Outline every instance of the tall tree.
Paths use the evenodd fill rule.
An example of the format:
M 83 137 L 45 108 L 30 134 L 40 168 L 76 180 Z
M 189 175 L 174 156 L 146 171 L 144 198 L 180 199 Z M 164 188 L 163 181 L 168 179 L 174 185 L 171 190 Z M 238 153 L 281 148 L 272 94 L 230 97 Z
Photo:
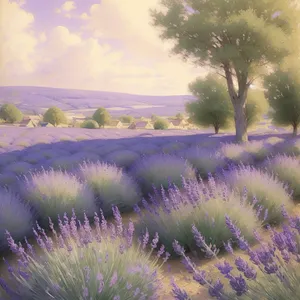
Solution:
M 300 73 L 298 69 L 294 68 L 285 71 L 278 69 L 271 74 L 265 77 L 264 84 L 266 91 L 266 95 L 269 101 L 270 105 L 272 109 L 271 115 L 274 123 L 280 125 L 292 126 L 293 130 L 293 135 L 297 135 L 299 124 L 300 126 Z
M 161 38 L 174 41 L 173 53 L 181 56 L 185 59 L 191 59 L 193 63 L 213 69 L 218 73 L 226 78 L 229 95 L 234 108 L 235 118 L 236 138 L 238 142 L 248 141 L 246 113 L 247 94 L 250 86 L 258 76 L 263 75 L 268 66 L 280 63 L 284 58 L 298 50 L 300 37 L 298 24 L 300 20 L 300 13 L 297 1 L 293 0 L 169 0 L 161 0 L 162 10 L 151 10 L 153 25 L 162 29 Z
M 4 120 L 5 122 L 10 123 L 17 123 L 23 120 L 23 115 L 21 111 L 13 104 L 9 103 L 11 104 L 4 104 L 0 109 L 0 118 Z

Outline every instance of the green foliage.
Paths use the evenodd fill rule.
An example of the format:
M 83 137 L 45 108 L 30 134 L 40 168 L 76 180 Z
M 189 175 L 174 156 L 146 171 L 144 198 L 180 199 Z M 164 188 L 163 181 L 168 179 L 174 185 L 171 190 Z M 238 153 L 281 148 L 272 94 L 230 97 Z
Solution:
M 157 115 L 153 114 L 151 116 L 151 121 L 154 123 L 159 117 Z
M 161 118 L 157 118 L 153 125 L 155 130 L 165 130 L 169 128 L 169 124 L 168 120 Z
M 120 121 L 123 123 L 130 123 L 134 122 L 135 119 L 133 119 L 135 118 L 129 115 L 125 115 L 120 117 Z
M 176 119 L 180 120 L 184 120 L 184 118 L 185 118 L 183 113 L 177 113 L 175 117 Z
M 297 136 L 297 130 L 299 126 L 300 122 L 300 72 L 294 68 L 287 71 L 285 71 L 278 69 L 271 74 L 265 77 L 264 85 L 267 90 L 266 94 L 269 101 L 272 109 L 271 116 L 275 124 L 286 126 L 293 126 L 293 134 Z
M 5 121 L 3 122 L 12 123 L 18 123 L 22 121 L 23 119 L 23 115 L 21 111 L 13 104 L 5 104 L 1 107 L 0 112 L 0 118 Z
M 206 127 L 207 126 L 213 126 L 215 130 L 215 134 L 219 132 L 219 129 L 228 127 L 233 117 L 233 112 L 232 107 L 225 83 L 222 80 L 215 78 L 210 74 L 205 80 L 197 79 L 189 85 L 189 89 L 194 96 L 198 98 L 198 100 L 194 102 L 186 103 L 186 110 L 195 124 Z
M 263 114 L 267 113 L 268 109 L 268 102 L 263 92 L 259 90 L 256 90 L 250 89 L 248 93 L 248 97 L 246 105 L 246 112 L 245 110 L 246 116 L 247 128 L 248 128 L 254 125 L 259 121 L 260 121 L 263 115 Z
M 298 22 L 300 18 L 300 11 L 296 1 L 268 0 L 255 0 L 251 1 L 245 0 L 232 1 L 220 0 L 191 0 L 187 1 L 169 0 L 161 0 L 162 8 L 151 11 L 153 25 L 161 30 L 161 39 L 170 40 L 174 43 L 173 53 L 191 61 L 197 65 L 210 67 L 226 78 L 229 95 L 234 107 L 236 122 L 236 137 L 239 142 L 248 140 L 245 111 L 245 105 L 247 101 L 247 91 L 257 76 L 264 74 L 267 70 L 268 65 L 279 64 L 289 55 L 299 52 L 300 38 Z
M 60 124 L 65 124 L 67 123 L 67 119 L 64 113 L 60 108 L 53 106 L 46 111 L 43 117 L 43 121 L 51 124 L 54 126 L 56 126 Z
M 97 122 L 93 120 L 86 120 L 81 124 L 81 128 L 94 129 L 95 129 L 99 128 L 99 126 Z
M 109 124 L 111 117 L 109 113 L 105 108 L 101 107 L 102 108 L 97 109 L 93 115 L 92 118 L 94 120 L 98 123 L 100 127 L 104 127 L 107 124 Z

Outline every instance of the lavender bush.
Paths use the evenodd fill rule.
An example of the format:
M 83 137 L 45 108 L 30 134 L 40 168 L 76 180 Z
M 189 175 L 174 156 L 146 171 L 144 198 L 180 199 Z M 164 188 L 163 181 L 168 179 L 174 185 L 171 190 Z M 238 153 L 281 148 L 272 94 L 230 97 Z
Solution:
M 186 146 L 184 143 L 178 142 L 171 142 L 166 144 L 162 147 L 162 151 L 165 153 L 170 154 L 177 152 L 187 147 Z
M 268 210 L 268 214 L 267 223 L 278 223 L 282 221 L 282 216 L 280 208 L 283 203 L 289 211 L 293 208 L 293 204 L 285 184 L 279 181 L 277 177 L 274 176 L 250 166 L 245 166 L 241 165 L 241 166 L 234 168 L 230 171 L 224 173 L 224 179 L 229 185 L 240 193 L 246 188 L 248 196 L 248 202 L 252 202 L 255 197 L 256 206 L 262 206 L 263 208 Z
M 29 205 L 21 201 L 20 197 L 14 193 L 10 190 L 2 188 L 0 191 L 0 249 L 4 248 L 7 245 L 5 233 L 7 229 L 14 238 L 18 241 L 24 237 L 24 235 L 28 235 L 31 231 L 33 224 L 33 218 L 30 209 Z
M 190 229 L 193 223 L 199 229 L 212 245 L 219 247 L 232 236 L 230 232 L 224 225 L 224 215 L 229 214 L 239 225 L 242 231 L 250 240 L 253 239 L 253 230 L 260 227 L 261 223 L 258 219 L 258 214 L 263 212 L 255 212 L 252 206 L 245 201 L 247 196 L 239 197 L 227 188 L 225 184 L 217 184 L 211 176 L 207 184 L 193 180 L 183 182 L 184 187 L 181 192 L 176 186 L 170 187 L 167 191 L 163 189 L 160 194 L 157 190 L 154 196 L 151 196 L 150 201 L 142 200 L 145 210 L 141 211 L 136 206 L 136 210 L 140 216 L 137 227 L 138 231 L 142 231 L 146 227 L 151 237 L 158 231 L 160 239 L 170 253 L 174 253 L 172 243 L 174 239 L 178 240 L 184 247 L 187 251 L 195 251 L 197 248 Z
M 186 256 L 184 250 L 178 242 L 174 241 L 173 245 L 176 252 L 183 257 L 185 264 L 190 272 L 193 273 L 193 279 L 207 289 L 211 298 L 230 300 L 255 300 L 259 299 L 264 300 L 295 300 L 299 299 L 300 291 L 300 274 L 299 270 L 300 240 L 300 217 L 290 217 L 283 208 L 283 216 L 287 217 L 289 221 L 289 225 L 284 225 L 282 230 L 278 231 L 269 227 L 271 242 L 266 242 L 256 233 L 256 238 L 260 245 L 257 249 L 252 249 L 238 227 L 229 216 L 226 216 L 226 225 L 238 241 L 240 249 L 245 252 L 248 258 L 244 258 L 233 250 L 230 242 L 226 244 L 227 251 L 232 255 L 233 263 L 231 263 L 227 260 L 219 260 L 216 254 L 216 251 L 211 249 L 207 244 L 201 233 L 193 226 L 192 231 L 199 247 L 210 253 L 213 258 L 217 259 L 215 266 L 225 280 L 223 283 L 220 279 L 214 280 L 207 271 L 198 269 L 188 256 Z M 187 293 L 173 282 L 173 293 L 176 299 L 189 299 Z
M 145 155 L 151 155 L 159 152 L 160 148 L 157 146 L 148 142 L 146 142 L 141 144 L 139 143 L 134 145 L 130 147 L 131 150 L 139 153 Z
M 196 174 L 194 169 L 190 163 L 183 159 L 178 157 L 164 154 L 158 154 L 149 157 L 145 157 L 140 160 L 133 168 L 132 172 L 140 184 L 144 195 L 153 192 L 153 186 L 157 188 L 161 187 L 168 188 L 169 183 L 175 183 L 179 188 L 182 184 L 182 177 L 189 179 L 196 179 Z
M 22 175 L 29 172 L 31 169 L 32 171 L 32 165 L 29 163 L 23 161 L 19 161 L 19 162 L 12 163 L 8 165 L 5 169 L 5 172 L 11 172 L 17 175 Z
M 282 143 L 280 147 L 281 153 L 286 153 L 284 154 L 299 156 L 300 154 L 300 138 L 296 138 L 296 139 L 289 140 L 284 143 Z
M 79 177 L 85 181 L 89 187 L 93 190 L 96 200 L 106 215 L 111 213 L 111 209 L 112 205 L 116 205 L 123 211 L 132 210 L 134 205 L 138 203 L 142 197 L 138 186 L 132 178 L 121 169 L 103 162 L 91 163 L 84 162 L 79 168 Z
M 271 153 L 272 149 L 272 147 L 264 142 L 265 141 L 252 141 L 243 145 L 244 148 L 246 152 L 251 154 L 255 159 L 260 161 L 261 160 L 265 159 Z
M 292 157 L 285 155 L 277 155 L 276 157 L 267 160 L 266 165 L 267 170 L 273 173 L 282 181 L 287 183 L 292 191 L 293 191 L 293 197 L 296 199 L 300 200 L 300 162 L 296 157 Z
M 23 197 L 31 204 L 38 214 L 38 217 L 43 223 L 48 220 L 48 217 L 56 219 L 57 215 L 65 212 L 71 214 L 73 207 L 79 215 L 82 216 L 84 211 L 88 216 L 92 216 L 96 208 L 94 196 L 92 190 L 90 190 L 88 186 L 83 183 L 81 183 L 75 175 L 68 174 L 62 171 L 56 171 L 52 169 L 48 171 L 43 171 L 30 174 L 29 176 L 25 176 L 24 184 L 22 188 L 21 187 Z
M 214 173 L 219 169 L 221 169 L 225 167 L 226 163 L 225 159 L 220 153 L 203 148 L 197 147 L 193 147 L 182 153 L 183 157 L 194 166 L 197 171 L 198 174 L 203 178 L 207 178 L 208 174 L 210 173 Z
M 106 160 L 110 163 L 114 163 L 115 164 L 119 167 L 129 168 L 132 165 L 140 158 L 140 155 L 133 151 L 123 149 L 125 150 L 118 150 L 106 155 L 105 160 Z
M 239 144 L 229 143 L 224 143 L 223 145 L 222 143 L 220 150 L 219 150 L 221 154 L 231 162 L 234 163 L 240 163 L 249 164 L 253 162 L 253 159 L 250 153 L 246 152 L 243 145 Z
M 18 300 L 65 299 L 75 300 L 90 299 L 108 300 L 113 299 L 157 299 L 161 286 L 160 280 L 161 276 L 159 258 L 165 251 L 160 251 L 155 258 L 150 259 L 151 253 L 144 250 L 149 243 L 149 237 L 144 236 L 138 246 L 133 243 L 134 225 L 131 220 L 127 226 L 124 225 L 118 209 L 113 207 L 115 223 L 107 223 L 101 211 L 101 221 L 96 213 L 94 219 L 95 228 L 93 231 L 86 215 L 83 223 L 79 222 L 73 212 L 71 220 L 65 214 L 63 220 L 59 220 L 59 232 L 55 231 L 50 219 L 50 225 L 53 234 L 53 238 L 46 235 L 44 230 L 38 226 L 34 232 L 37 241 L 42 251 L 38 251 L 27 243 L 26 251 L 21 245 L 16 245 L 9 234 L 8 239 L 10 248 L 18 257 L 19 265 L 15 268 L 9 266 L 11 277 L 9 283 L 0 278 L 0 284 L 10 298 Z M 151 249 L 157 248 L 158 236 L 151 243 Z M 165 255 L 165 261 L 169 255 Z

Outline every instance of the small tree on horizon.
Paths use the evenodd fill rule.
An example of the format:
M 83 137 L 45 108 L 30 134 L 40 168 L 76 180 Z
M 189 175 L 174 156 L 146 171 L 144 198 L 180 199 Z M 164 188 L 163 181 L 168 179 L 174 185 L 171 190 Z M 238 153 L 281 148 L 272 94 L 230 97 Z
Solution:
M 161 118 L 157 118 L 155 121 L 153 126 L 155 130 L 164 130 L 168 129 L 170 124 L 169 124 L 168 120 Z
M 18 123 L 22 121 L 23 119 L 23 113 L 13 104 L 9 103 L 7 104 L 3 104 L 1 108 L 0 109 L 0 118 L 5 121 L 4 122 L 13 124 L 14 123 Z
M 154 26 L 161 29 L 160 38 L 173 42 L 172 54 L 179 55 L 185 60 L 189 60 L 196 65 L 209 68 L 225 78 L 231 102 L 234 108 L 236 138 L 237 142 L 248 141 L 246 113 L 247 96 L 250 87 L 256 79 L 266 73 L 268 68 L 280 64 L 286 58 L 294 53 L 299 53 L 300 39 L 299 27 L 300 11 L 297 1 L 269 0 L 240 0 L 236 1 L 230 0 L 189 0 L 185 1 L 173 0 L 161 0 L 159 9 L 150 10 Z
M 181 121 L 184 120 L 185 117 L 183 113 L 177 113 L 175 117 L 176 119 Z
M 51 124 L 56 127 L 58 125 L 63 124 L 67 124 L 67 119 L 64 112 L 59 108 L 54 106 L 52 107 L 50 107 L 45 113 L 43 117 L 43 121 Z
M 131 123 L 135 121 L 133 120 L 135 120 L 133 116 L 128 115 L 124 115 L 120 117 L 120 121 L 123 123 Z
M 293 135 L 296 136 L 298 132 L 298 128 L 300 124 L 300 73 L 298 69 L 293 68 L 285 71 L 278 69 L 271 74 L 265 77 L 264 84 L 266 90 L 266 96 L 268 99 L 272 110 L 270 113 L 274 124 L 286 126 L 292 126 L 293 130 Z
M 103 127 L 103 129 L 105 125 L 109 124 L 110 120 L 111 120 L 111 116 L 107 110 L 105 108 L 101 107 L 94 112 L 92 119 L 96 121 L 98 123 L 99 127 Z

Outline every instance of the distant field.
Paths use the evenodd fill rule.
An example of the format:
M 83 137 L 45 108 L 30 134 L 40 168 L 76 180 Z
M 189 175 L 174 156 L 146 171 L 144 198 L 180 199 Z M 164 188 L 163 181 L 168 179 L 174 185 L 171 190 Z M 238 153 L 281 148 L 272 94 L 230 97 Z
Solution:
M 194 97 L 186 95 L 164 96 L 153 96 L 135 95 L 111 92 L 91 91 L 73 90 L 49 88 L 37 87 L 0 87 L 0 105 L 4 103 L 13 103 L 21 110 L 26 113 L 42 113 L 48 108 L 52 106 L 56 106 L 69 113 L 82 114 L 90 116 L 94 110 L 102 106 L 108 109 L 113 117 L 117 117 L 124 114 L 129 114 L 138 117 L 142 116 L 149 117 L 153 114 L 169 116 L 173 116 L 180 112 L 183 112 L 185 103 Z

